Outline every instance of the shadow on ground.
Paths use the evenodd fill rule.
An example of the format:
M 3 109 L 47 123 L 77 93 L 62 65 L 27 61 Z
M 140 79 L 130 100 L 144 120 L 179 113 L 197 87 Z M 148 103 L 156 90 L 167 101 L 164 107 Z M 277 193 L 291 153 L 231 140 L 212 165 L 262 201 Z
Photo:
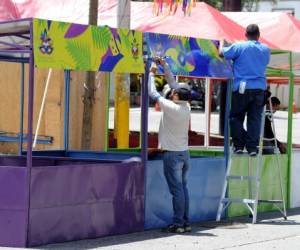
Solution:
M 174 236 L 174 234 L 161 232 L 158 228 L 157 230 L 151 230 L 135 233 L 125 235 L 111 236 L 104 237 L 95 239 L 84 240 L 73 242 L 54 244 L 41 246 L 34 249 L 56 249 L 69 250 L 74 249 L 78 250 L 89 249 L 104 247 L 112 247 L 113 250 L 115 245 L 123 245 L 138 242 L 156 239 L 165 239 Z M 248 228 L 249 224 L 251 224 L 251 219 L 247 216 L 242 217 L 235 217 L 234 220 L 230 219 L 226 221 L 217 222 L 213 221 L 201 222 L 193 224 L 193 229 L 191 233 L 180 234 L 183 236 L 193 236 L 198 237 L 200 236 L 217 237 L 216 235 L 208 232 L 206 232 L 213 228 L 228 229 L 230 230 L 235 229 L 243 229 Z M 300 215 L 300 208 L 295 209 L 288 210 L 288 216 L 287 220 L 284 220 L 279 212 L 260 213 L 258 217 L 258 224 L 267 225 L 286 225 L 290 226 L 293 225 L 298 226 L 300 223 L 293 220 L 289 220 L 289 216 L 296 215 Z

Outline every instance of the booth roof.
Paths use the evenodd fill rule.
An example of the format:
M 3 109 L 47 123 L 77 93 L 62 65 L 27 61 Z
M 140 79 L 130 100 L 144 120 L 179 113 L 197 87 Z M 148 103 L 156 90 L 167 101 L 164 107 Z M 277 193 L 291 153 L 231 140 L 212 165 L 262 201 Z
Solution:
M 226 39 L 228 42 L 232 42 L 245 39 L 244 34 L 244 28 L 234 22 L 206 3 L 201 2 L 197 2 L 195 7 L 193 8 L 191 16 L 184 16 L 182 11 L 179 11 L 173 16 L 163 14 L 158 16 L 153 16 L 153 3 L 147 2 L 131 2 L 131 28 L 147 32 L 152 32 L 201 38 L 220 40 Z M 0 13 L 0 20 L 14 19 L 32 17 L 62 21 L 87 24 L 88 19 L 88 5 L 86 0 L 54 0 L 50 1 L 38 0 L 31 1 L 7 0 L 1 0 Z M 98 17 L 98 24 L 113 27 L 117 27 L 117 0 L 99 0 Z M 272 43 L 262 39 L 266 43 L 273 48 L 277 48 Z
M 223 12 L 223 14 L 244 27 L 252 23 L 258 24 L 260 28 L 262 36 L 273 43 L 280 49 L 294 52 L 293 57 L 293 66 L 296 75 L 300 75 L 300 21 L 295 18 L 287 13 L 283 12 L 252 12 L 250 16 L 247 12 Z M 274 68 L 281 69 L 288 69 L 290 65 L 289 64 L 288 54 L 280 54 L 272 57 L 271 64 Z
M 30 46 L 30 25 L 31 19 L 22 19 L 20 20 L 10 21 L 4 22 L 0 22 L 0 51 L 1 49 L 0 59 L 4 60 L 15 61 L 16 58 L 22 58 L 29 59 L 29 53 L 28 53 Z
M 154 16 L 152 12 L 152 3 L 144 2 L 131 2 L 131 28 L 140 30 L 146 32 L 154 32 L 185 36 L 196 37 L 219 40 L 224 39 L 231 42 L 244 39 L 244 28 L 225 16 L 217 10 L 202 2 L 197 3 L 192 12 L 192 16 L 184 16 L 180 10 L 173 16 L 166 15 Z M 1 0 L 0 11 L 0 20 L 11 20 L 32 17 L 56 20 L 79 23 L 87 23 L 88 15 L 88 5 L 85 0 L 54 0 L 50 1 L 38 0 L 31 1 L 9 0 Z M 299 42 L 294 42 L 300 40 L 300 35 L 296 28 L 300 26 L 299 22 L 287 14 L 275 13 L 251 13 L 251 15 L 245 12 L 236 14 L 237 18 L 239 15 L 241 19 L 235 18 L 245 26 L 247 25 L 247 20 L 258 23 L 261 27 L 263 37 L 269 37 L 270 32 L 267 30 L 280 29 L 280 31 L 274 31 L 274 36 L 267 40 L 275 41 L 282 40 L 282 44 L 291 44 L 290 39 L 286 39 L 286 33 L 294 39 L 293 45 L 298 46 L 300 52 Z M 98 11 L 99 12 L 98 21 L 99 25 L 107 25 L 113 28 L 117 26 L 117 0 L 100 0 Z M 288 54 L 273 56 L 277 60 L 272 60 L 272 67 L 276 69 L 288 69 L 289 65 Z M 295 68 L 300 69 L 300 60 L 299 55 L 294 55 L 294 62 Z M 27 44 L 28 41 L 18 38 L 18 43 Z M 262 41 L 266 43 L 271 47 L 276 48 L 277 43 L 273 45 L 265 40 Z M 289 22 L 289 26 L 283 21 L 279 18 L 284 18 Z M 279 47 L 282 49 L 290 49 L 290 47 Z M 271 22 L 274 28 L 268 28 Z M 226 13 L 229 16 L 233 16 L 234 14 Z M 285 26 L 287 30 L 285 30 L 280 26 Z M 11 28 L 7 26 L 2 29 Z M 12 28 L 15 32 L 16 27 Z M 241 21 L 245 18 L 245 22 Z M 289 27 L 293 27 L 292 31 Z
M 261 35 L 268 40 L 275 44 L 278 48 L 295 52 L 300 52 L 300 21 L 291 15 L 287 13 L 283 12 L 252 12 L 250 16 L 247 12 L 222 12 L 226 16 L 239 24 L 244 27 L 252 23 L 255 23 L 259 25 L 261 31 Z

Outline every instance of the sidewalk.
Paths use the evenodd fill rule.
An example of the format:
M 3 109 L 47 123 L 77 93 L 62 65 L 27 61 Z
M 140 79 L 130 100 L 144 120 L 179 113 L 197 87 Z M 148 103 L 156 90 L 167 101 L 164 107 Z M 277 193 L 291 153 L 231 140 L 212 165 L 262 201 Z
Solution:
M 62 249 L 60 250 L 87 249 L 120 250 L 211 250 L 224 249 L 253 250 L 264 250 L 275 249 L 300 250 L 300 208 L 288 211 L 288 220 L 284 221 L 280 216 L 279 212 L 258 214 L 259 223 L 254 225 L 250 223 L 252 219 L 246 218 L 234 218 L 234 221 L 229 222 L 217 223 L 213 221 L 193 224 L 193 232 L 180 235 L 161 233 L 160 230 L 154 230 L 131 234 L 118 236 L 113 236 L 89 240 L 85 240 L 60 244 L 56 244 L 39 247 L 35 249 Z

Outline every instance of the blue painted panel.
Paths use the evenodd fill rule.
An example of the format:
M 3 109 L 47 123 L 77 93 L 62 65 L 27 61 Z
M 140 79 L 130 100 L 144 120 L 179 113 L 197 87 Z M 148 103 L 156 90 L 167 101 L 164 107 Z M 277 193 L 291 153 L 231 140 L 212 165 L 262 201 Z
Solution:
M 215 220 L 219 201 L 221 194 L 225 173 L 225 158 L 220 158 L 191 158 L 191 168 L 188 175 L 188 186 L 190 198 L 190 218 L 191 222 L 210 220 Z M 145 208 L 145 229 L 163 227 L 172 222 L 172 201 L 165 178 L 163 174 L 163 160 L 147 161 L 146 172 Z

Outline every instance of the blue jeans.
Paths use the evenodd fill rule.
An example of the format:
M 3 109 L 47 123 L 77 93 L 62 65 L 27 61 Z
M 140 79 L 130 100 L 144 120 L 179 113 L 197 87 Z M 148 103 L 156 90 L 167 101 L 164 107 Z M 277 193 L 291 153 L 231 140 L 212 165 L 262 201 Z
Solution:
M 178 226 L 182 226 L 186 223 L 188 223 L 189 217 L 189 197 L 187 187 L 187 173 L 189 168 L 190 162 L 190 158 L 189 151 L 166 151 L 163 155 L 164 170 L 164 174 L 166 178 L 169 189 L 172 196 L 173 212 L 173 220 L 174 224 Z
M 256 89 L 246 89 L 245 93 L 241 94 L 237 91 L 233 92 L 232 96 L 232 100 L 230 118 L 231 134 L 234 146 L 239 149 L 243 149 L 246 145 L 247 152 L 257 151 L 257 147 L 259 143 L 260 131 L 263 108 L 265 101 L 265 97 L 264 90 Z M 247 115 L 247 130 L 246 132 L 243 126 L 246 113 Z

